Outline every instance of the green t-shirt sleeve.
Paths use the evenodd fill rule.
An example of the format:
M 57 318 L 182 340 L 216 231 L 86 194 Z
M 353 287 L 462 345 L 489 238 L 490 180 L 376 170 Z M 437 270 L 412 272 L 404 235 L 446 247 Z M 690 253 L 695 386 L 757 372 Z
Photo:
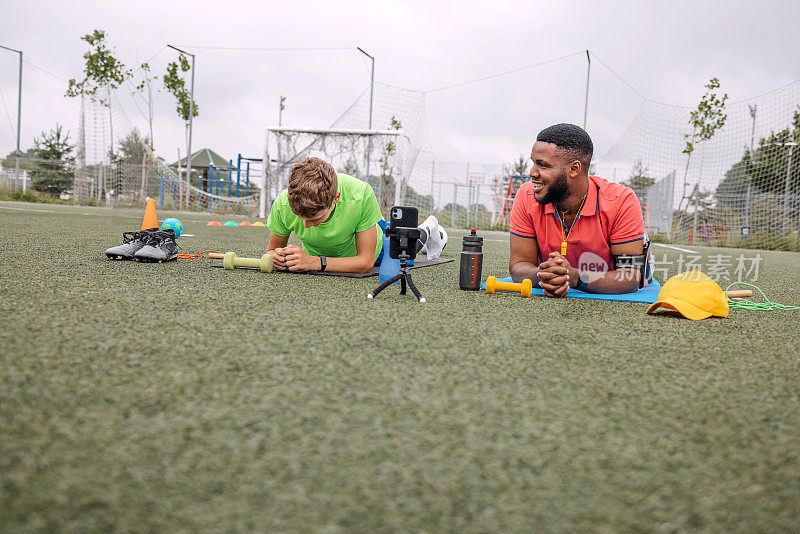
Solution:
M 284 237 L 288 237 L 292 232 L 286 227 L 285 220 L 286 210 L 290 210 L 288 203 L 284 203 L 280 195 L 279 195 L 273 203 L 268 217 L 267 224 L 268 229 L 274 234 Z
M 364 231 L 372 227 L 380 220 L 382 220 L 382 216 L 376 196 L 372 187 L 367 184 L 363 195 L 362 196 L 362 204 L 361 217 L 356 227 L 356 233 Z

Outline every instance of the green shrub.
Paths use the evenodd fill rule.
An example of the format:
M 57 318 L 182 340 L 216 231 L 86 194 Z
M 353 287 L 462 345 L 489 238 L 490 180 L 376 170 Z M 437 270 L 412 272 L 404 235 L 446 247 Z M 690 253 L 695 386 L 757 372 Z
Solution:
M 24 193 L 20 190 L 0 189 L 0 200 L 37 203 L 54 204 L 71 204 L 71 201 L 62 199 L 58 196 L 55 196 L 39 192 L 31 189 Z

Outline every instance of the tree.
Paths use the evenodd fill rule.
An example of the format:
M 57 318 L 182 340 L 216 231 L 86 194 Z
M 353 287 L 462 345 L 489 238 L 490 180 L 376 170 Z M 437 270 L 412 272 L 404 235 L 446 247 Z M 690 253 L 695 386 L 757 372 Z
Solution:
M 783 195 L 786 173 L 788 166 L 789 148 L 785 143 L 800 142 L 800 106 L 794 111 L 793 124 L 777 133 L 773 132 L 768 136 L 760 139 L 758 146 L 752 152 L 748 146 L 744 148 L 742 158 L 731 166 L 716 189 L 715 195 L 718 201 L 727 205 L 736 211 L 745 212 L 744 197 L 749 183 L 752 195 L 767 194 Z M 800 150 L 794 149 L 792 153 L 792 169 L 800 168 Z M 800 192 L 800 185 L 794 179 L 791 184 L 790 193 Z
M 144 159 L 146 163 L 152 163 L 154 160 L 149 148 L 151 140 L 146 136 L 142 137 L 137 128 L 133 128 L 126 136 L 119 141 L 117 154 L 112 156 L 112 163 L 117 164 L 130 164 L 141 165 Z
M 411 186 L 407 184 L 406 192 L 403 198 L 403 202 L 408 205 L 417 206 L 420 210 L 420 212 L 425 209 L 430 209 L 432 212 L 434 205 L 434 199 L 432 195 L 419 193 Z
M 139 70 L 140 79 L 133 92 L 134 100 L 138 110 L 143 114 L 148 121 L 150 133 L 149 139 L 150 149 L 152 152 L 154 149 L 154 142 L 153 123 L 154 119 L 153 94 L 153 86 L 152 82 L 157 81 L 159 77 L 151 74 L 149 63 L 140 63 Z M 136 97 L 145 104 L 147 108 L 147 114 L 140 107 Z
M 441 211 L 445 213 L 456 211 L 457 213 L 462 212 L 466 213 L 466 207 L 461 205 L 457 203 L 450 202 L 443 207 Z
M 186 81 L 182 78 L 181 73 L 185 73 L 189 71 L 191 67 L 189 62 L 185 55 L 181 53 L 178 58 L 178 62 L 170 62 L 167 66 L 167 73 L 161 78 L 165 87 L 176 99 L 176 110 L 181 119 L 185 121 L 186 134 L 188 137 L 188 132 L 190 113 L 192 118 L 197 117 L 199 113 L 199 109 L 197 103 L 191 100 L 189 91 L 186 87 Z
M 641 159 L 634 164 L 631 174 L 628 180 L 622 182 L 622 185 L 626 186 L 632 189 L 639 199 L 641 206 L 644 207 L 647 203 L 647 189 L 655 183 L 655 179 L 651 177 L 647 176 L 648 171 L 648 167 L 644 165 Z
M 682 197 L 679 206 L 679 211 L 685 199 L 688 205 L 681 211 L 685 213 L 692 201 L 690 196 L 686 197 L 686 188 L 690 185 L 687 181 L 690 159 L 697 143 L 711 139 L 725 124 L 727 116 L 724 112 L 728 95 L 724 94 L 720 99 L 714 91 L 720 87 L 719 79 L 714 77 L 705 85 L 706 91 L 696 109 L 691 112 L 689 123 L 692 128 L 692 134 L 685 134 L 686 145 L 682 153 L 687 154 Z M 693 193 L 698 190 L 694 188 Z
M 514 175 L 518 176 L 523 175 L 527 176 L 528 170 L 528 159 L 521 153 L 518 158 L 510 163 L 503 166 L 505 167 L 504 172 Z
M 83 55 L 86 61 L 84 69 L 84 78 L 80 81 L 69 79 L 66 97 L 88 96 L 92 101 L 96 101 L 105 106 L 110 106 L 110 90 L 118 87 L 128 78 L 132 75 L 131 71 L 126 69 L 123 63 L 114 57 L 114 50 L 107 48 L 105 31 L 96 30 L 80 38 L 87 42 L 92 48 Z M 106 88 L 106 95 L 98 90 Z
M 345 174 L 355 177 L 359 177 L 360 172 L 356 161 L 354 157 L 350 156 L 346 161 L 343 166 L 342 171 Z
M 113 115 L 111 109 L 111 90 L 117 88 L 127 79 L 131 76 L 131 71 L 126 69 L 123 63 L 114 57 L 114 51 L 107 46 L 105 31 L 95 29 L 93 33 L 86 35 L 80 38 L 89 44 L 90 48 L 83 56 L 85 60 L 84 77 L 81 81 L 69 79 L 66 96 L 70 97 L 87 96 L 91 100 L 109 108 L 110 152 L 113 156 L 114 135 Z M 75 200 L 80 203 L 86 200 L 88 192 L 85 177 L 82 175 L 76 182 L 75 191 Z
M 20 159 L 19 166 L 21 170 L 33 170 L 37 167 L 33 160 L 36 158 L 36 153 L 34 148 L 30 148 L 23 152 L 21 150 L 19 155 Z M 0 160 L 3 168 L 10 169 L 14 169 L 16 164 L 17 151 L 13 150 L 4 158 Z
M 715 197 L 718 203 L 725 205 L 737 211 L 744 211 L 744 202 L 742 202 L 747 190 L 747 186 L 751 181 L 751 173 L 753 169 L 752 154 L 749 147 L 746 147 L 741 160 L 733 164 L 730 169 L 726 171 L 724 179 L 717 186 L 715 192 Z
M 794 128 L 788 128 L 776 133 L 772 133 L 767 137 L 761 139 L 751 162 L 751 183 L 757 192 L 783 194 L 788 163 L 789 154 L 792 153 L 792 168 L 797 169 L 800 162 L 800 151 L 795 147 L 792 151 L 786 143 L 795 142 L 800 142 L 800 115 L 795 111 Z M 790 184 L 794 186 L 790 188 L 790 192 L 796 192 L 798 183 Z
M 478 202 L 473 202 L 475 203 L 470 204 L 470 210 L 474 215 L 489 213 L 489 211 L 486 206 L 482 203 Z
M 692 192 L 689 197 L 689 203 L 686 207 L 694 207 L 696 213 L 711 207 L 713 203 L 711 196 L 712 192 L 707 190 L 703 190 L 699 188 L 699 184 L 695 184 Z
M 381 189 L 380 208 L 384 214 L 388 213 L 390 184 L 394 182 L 392 175 L 394 171 L 392 158 L 396 155 L 397 148 L 394 141 L 389 140 L 382 150 L 382 155 L 379 160 L 381 173 Z M 392 116 L 389 129 L 398 130 L 402 128 L 401 122 Z M 400 184 L 394 184 L 396 188 Z
M 61 125 L 56 123 L 56 127 L 48 132 L 42 132 L 39 137 L 34 138 L 34 145 L 33 154 L 38 159 L 33 170 L 31 169 L 32 185 L 35 190 L 50 194 L 57 195 L 70 190 L 73 184 L 73 173 L 72 169 L 73 159 L 71 155 L 75 145 L 69 143 L 69 132 L 64 133 Z

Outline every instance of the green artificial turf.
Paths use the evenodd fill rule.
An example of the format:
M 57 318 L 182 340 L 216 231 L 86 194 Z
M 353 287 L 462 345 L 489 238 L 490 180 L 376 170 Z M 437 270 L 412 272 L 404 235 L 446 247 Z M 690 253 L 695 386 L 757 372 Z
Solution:
M 121 242 L 121 232 L 139 228 L 141 212 L 3 202 L 0 206 L 0 322 L 0 531 L 343 531 L 510 532 L 551 531 L 796 531 L 800 522 L 800 312 L 731 311 L 729 318 L 692 321 L 668 315 L 648 316 L 643 304 L 573 299 L 520 298 L 511 294 L 488 295 L 458 290 L 458 261 L 412 272 L 428 303 L 421 305 L 393 285 L 372 302 L 365 296 L 379 281 L 211 269 L 204 258 L 159 264 L 107 261 L 102 251 Z M 268 242 L 265 228 L 208 228 L 204 223 L 220 215 L 159 212 L 159 217 L 178 216 L 192 237 L 178 239 L 183 252 L 235 250 L 240 256 L 259 256 Z M 763 251 L 758 284 L 774 302 L 800 304 L 800 254 Z M 508 246 L 504 233 L 486 233 L 484 275 L 507 276 Z M 453 229 L 445 256 L 459 259 L 461 232 Z M 703 249 L 703 258 L 718 254 L 755 256 L 756 250 Z M 657 255 L 681 253 L 656 247 Z

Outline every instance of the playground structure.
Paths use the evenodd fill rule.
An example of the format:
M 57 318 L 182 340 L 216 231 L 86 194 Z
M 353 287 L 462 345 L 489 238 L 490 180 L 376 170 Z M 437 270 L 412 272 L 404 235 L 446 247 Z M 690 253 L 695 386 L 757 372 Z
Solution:
M 495 199 L 495 203 L 501 206 L 497 215 L 497 220 L 493 222 L 493 226 L 509 227 L 510 221 L 510 215 L 514 199 L 518 190 L 530 177 L 526 175 L 514 174 L 507 177 L 507 185 L 504 190 L 502 197 Z
M 262 159 L 244 157 L 238 153 L 235 166 L 233 160 L 229 160 L 226 168 L 216 167 L 210 163 L 204 177 L 198 175 L 198 189 L 210 195 L 207 208 L 210 212 L 217 206 L 233 202 L 232 198 L 241 199 L 246 199 L 251 196 L 258 196 L 258 190 L 251 188 L 251 163 L 261 163 Z
M 729 233 L 730 229 L 727 225 L 715 224 L 699 224 L 695 225 L 685 225 L 688 232 L 686 240 L 688 244 L 693 245 L 698 244 L 697 239 L 701 240 L 703 244 L 709 245 L 713 242 L 722 243 L 727 243 L 729 238 Z
M 248 158 L 238 154 L 235 166 L 231 158 L 226 168 L 220 168 L 210 164 L 206 172 L 197 173 L 197 187 L 190 186 L 188 204 L 198 210 L 205 209 L 209 211 L 234 211 L 235 206 L 242 204 L 252 204 L 259 194 L 250 177 L 256 174 L 260 175 L 261 158 Z M 185 182 L 178 177 L 180 174 L 161 171 L 158 183 L 158 208 L 164 208 L 169 202 L 171 206 L 180 207 L 186 196 L 184 192 L 186 188 Z M 145 169 L 142 174 L 150 174 L 149 170 Z M 142 188 L 147 189 L 147 185 Z

